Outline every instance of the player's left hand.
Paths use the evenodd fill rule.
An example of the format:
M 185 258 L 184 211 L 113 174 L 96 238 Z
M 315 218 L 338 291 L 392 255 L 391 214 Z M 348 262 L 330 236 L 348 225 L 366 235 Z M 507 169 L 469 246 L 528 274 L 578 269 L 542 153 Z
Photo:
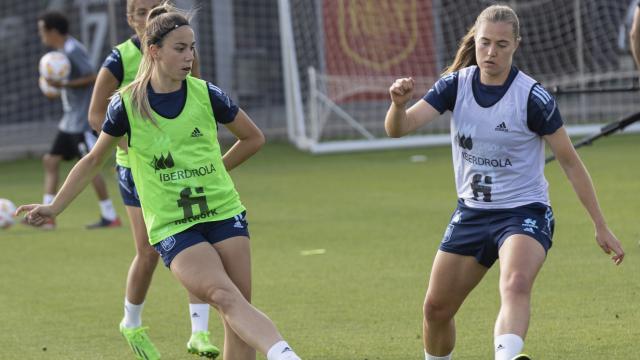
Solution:
M 614 254 L 611 258 L 617 266 L 623 261 L 625 255 L 621 245 L 619 241 L 613 233 L 606 227 L 596 229 L 596 240 L 598 244 L 603 250 L 606 254 L 610 254 L 613 252 Z
M 50 205 L 32 204 L 27 205 L 22 205 L 17 208 L 13 216 L 19 216 L 21 213 L 26 212 L 25 217 L 26 221 L 30 224 L 35 226 L 39 226 L 43 224 L 47 219 L 52 219 L 55 215 L 54 211 L 52 210 Z

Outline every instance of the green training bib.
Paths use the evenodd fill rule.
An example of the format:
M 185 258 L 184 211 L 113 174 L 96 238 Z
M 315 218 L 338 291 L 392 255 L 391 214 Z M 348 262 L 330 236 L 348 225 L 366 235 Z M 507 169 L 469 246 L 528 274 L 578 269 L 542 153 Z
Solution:
M 153 115 L 157 122 L 157 126 L 150 121 L 142 119 L 138 113 L 133 111 L 130 93 L 121 94 L 129 120 L 131 131 L 129 157 L 132 173 L 139 196 L 150 243 L 155 244 L 198 223 L 228 219 L 246 210 L 240 200 L 231 178 L 223 165 L 220 146 L 217 140 L 217 129 L 206 82 L 189 76 L 186 78 L 187 98 L 182 112 L 175 119 L 166 119 L 153 111 Z

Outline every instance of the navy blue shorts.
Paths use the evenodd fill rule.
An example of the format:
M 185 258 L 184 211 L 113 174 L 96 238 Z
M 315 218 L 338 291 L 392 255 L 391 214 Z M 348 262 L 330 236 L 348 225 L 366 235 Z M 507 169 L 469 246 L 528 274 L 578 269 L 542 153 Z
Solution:
M 118 177 L 119 188 L 120 192 L 123 202 L 126 206 L 136 207 L 140 208 L 141 206 L 139 198 L 130 168 L 119 166 L 121 165 L 116 165 L 116 170 Z
M 193 226 L 181 232 L 168 237 L 160 242 L 154 245 L 155 250 L 160 254 L 166 267 L 170 267 L 170 265 L 175 256 L 185 249 L 202 242 L 206 242 L 213 244 L 233 237 L 242 236 L 249 237 L 248 224 L 246 220 L 246 210 L 241 213 L 231 218 L 223 220 L 200 223 Z
M 480 264 L 488 268 L 498 259 L 498 251 L 507 237 L 516 234 L 522 234 L 532 237 L 541 244 L 546 252 L 551 248 L 553 232 L 555 223 L 551 207 L 541 203 L 534 203 L 514 208 L 504 209 L 481 209 L 467 207 L 462 200 L 458 200 L 458 205 L 451 218 L 439 247 L 441 251 L 467 256 L 474 256 Z

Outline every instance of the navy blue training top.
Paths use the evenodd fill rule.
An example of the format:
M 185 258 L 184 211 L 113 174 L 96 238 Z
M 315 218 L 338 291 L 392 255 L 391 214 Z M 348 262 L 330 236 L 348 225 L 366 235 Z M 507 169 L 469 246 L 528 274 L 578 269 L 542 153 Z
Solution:
M 528 98 L 527 111 L 527 124 L 529 129 L 541 136 L 552 134 L 564 124 L 555 100 L 540 84 L 535 84 L 532 88 Z M 456 102 L 458 82 L 458 72 L 454 72 L 439 79 L 422 99 L 427 102 L 442 114 L 447 110 L 453 111 Z M 481 107 L 490 107 L 497 103 L 506 93 L 519 71 L 516 67 L 512 66 L 509 76 L 503 85 L 485 85 L 480 82 L 480 74 L 478 67 L 474 73 L 472 85 L 475 100 Z
M 180 89 L 174 92 L 166 93 L 155 93 L 149 83 L 148 88 L 148 99 L 152 109 L 163 117 L 170 119 L 177 117 L 182 110 L 186 102 L 187 94 L 186 80 L 184 80 Z M 130 135 L 130 126 L 128 117 L 121 98 L 120 94 L 116 92 L 109 104 L 102 130 L 108 134 L 115 137 L 120 137 L 126 134 Z M 220 89 L 208 81 L 207 83 L 208 90 L 214 116 L 217 123 L 227 124 L 234 120 L 239 111 L 239 107 Z

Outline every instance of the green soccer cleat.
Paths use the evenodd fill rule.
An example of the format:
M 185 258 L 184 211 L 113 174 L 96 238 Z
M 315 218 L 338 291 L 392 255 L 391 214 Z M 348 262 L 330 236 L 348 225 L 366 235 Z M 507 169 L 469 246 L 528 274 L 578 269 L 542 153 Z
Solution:
M 145 327 L 125 328 L 121 322 L 119 329 L 121 333 L 131 348 L 138 360 L 157 360 L 161 358 L 160 354 L 149 338 L 146 331 L 149 328 Z
M 220 354 L 220 350 L 217 347 L 210 343 L 210 338 L 209 340 L 210 333 L 207 331 L 199 331 L 194 333 L 193 333 L 190 339 L 187 344 L 187 349 L 189 353 L 198 355 L 202 357 L 206 357 L 211 359 L 215 359 Z
M 524 354 L 520 354 L 518 355 L 511 360 L 529 360 L 533 359 L 528 355 Z

